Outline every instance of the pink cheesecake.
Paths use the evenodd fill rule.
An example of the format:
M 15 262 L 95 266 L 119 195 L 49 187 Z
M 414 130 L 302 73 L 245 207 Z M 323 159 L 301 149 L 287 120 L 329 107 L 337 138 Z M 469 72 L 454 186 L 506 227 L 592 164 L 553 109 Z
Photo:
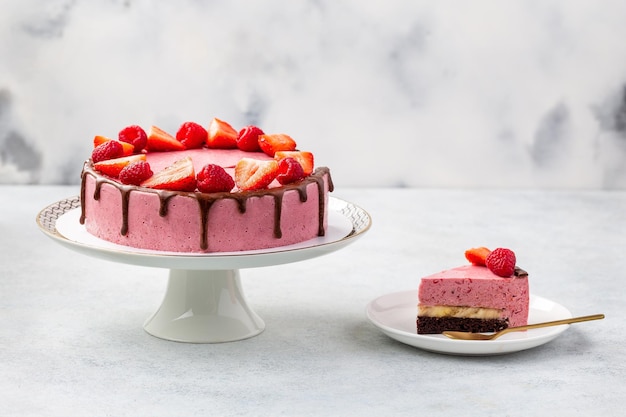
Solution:
M 328 167 L 318 167 L 299 180 L 284 184 L 275 179 L 261 189 L 242 190 L 235 186 L 232 190 L 218 192 L 182 191 L 127 184 L 98 170 L 98 164 L 89 159 L 85 162 L 81 176 L 81 222 L 89 233 L 104 240 L 130 247 L 162 251 L 198 253 L 227 252 L 266 249 L 298 243 L 324 235 L 328 224 L 328 198 L 333 186 Z M 237 149 L 211 149 L 204 146 L 199 148 L 167 151 L 143 151 L 138 153 L 156 174 L 179 161 L 190 157 L 196 173 L 209 163 L 220 166 L 231 176 L 235 177 L 235 167 L 243 158 L 269 162 L 275 158 L 261 151 L 250 152 Z
M 519 268 L 509 277 L 498 276 L 485 266 L 466 265 L 436 273 L 422 278 L 419 285 L 418 298 L 417 332 L 421 334 L 441 333 L 446 330 L 452 330 L 478 332 L 491 332 L 514 326 L 527 325 L 529 306 L 529 293 L 528 274 Z

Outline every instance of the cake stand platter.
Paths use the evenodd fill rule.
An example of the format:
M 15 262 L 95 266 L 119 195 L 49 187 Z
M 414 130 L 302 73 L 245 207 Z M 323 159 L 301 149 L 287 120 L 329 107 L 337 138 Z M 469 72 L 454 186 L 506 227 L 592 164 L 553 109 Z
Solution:
M 306 260 L 334 252 L 352 243 L 371 227 L 371 217 L 365 210 L 351 203 L 330 196 L 328 229 L 326 235 L 298 244 L 264 250 L 208 254 L 164 252 L 136 249 L 104 241 L 89 234 L 79 222 L 80 212 L 80 200 L 78 196 L 58 201 L 40 211 L 36 219 L 39 228 L 57 243 L 82 254 L 114 262 L 169 269 L 169 276 L 165 294 L 160 306 L 144 324 L 144 329 L 153 336 L 168 340 L 192 343 L 217 343 L 241 340 L 258 335 L 265 329 L 265 323 L 247 303 L 241 283 L 240 269 L 278 265 Z

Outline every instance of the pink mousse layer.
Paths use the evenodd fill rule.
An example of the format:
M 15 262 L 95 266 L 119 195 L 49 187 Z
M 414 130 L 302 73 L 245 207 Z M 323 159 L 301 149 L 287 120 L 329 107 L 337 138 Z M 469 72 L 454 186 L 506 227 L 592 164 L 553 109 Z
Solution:
M 492 308 L 502 310 L 502 318 L 509 318 L 509 326 L 519 326 L 527 324 L 529 307 L 529 288 L 527 276 L 519 277 L 503 278 L 493 274 L 487 267 L 468 265 L 447 270 L 422 278 L 419 286 L 418 297 L 420 305 L 429 306 L 441 305 Z
M 332 183 L 327 170 L 322 177 L 322 204 L 320 204 L 320 192 L 317 181 L 310 181 L 305 187 L 306 201 L 301 201 L 299 192 L 296 188 L 282 192 L 282 203 L 279 213 L 279 230 L 283 236 L 276 237 L 276 223 L 275 196 L 264 193 L 254 193 L 245 200 L 245 213 L 240 211 L 237 200 L 232 198 L 221 198 L 212 203 L 208 210 L 206 237 L 203 237 L 202 212 L 198 199 L 181 192 L 167 202 L 167 215 L 159 216 L 161 199 L 155 190 L 144 191 L 134 187 L 128 187 L 128 229 L 126 234 L 121 233 L 123 226 L 123 186 L 105 181 L 101 183 L 99 199 L 93 198 L 98 184 L 93 175 L 84 175 L 84 221 L 88 232 L 105 240 L 133 247 L 163 251 L 186 252 L 225 252 L 271 248 L 305 241 L 320 236 L 320 218 L 325 231 L 327 227 L 327 212 L 328 194 Z M 251 153 L 234 150 L 204 150 L 173 152 L 148 154 L 147 158 L 154 173 L 186 156 L 191 156 L 196 170 L 208 163 L 214 163 L 226 167 L 228 172 L 243 157 L 252 157 L 258 159 L 271 159 L 260 152 Z M 208 246 L 202 249 L 203 240 Z

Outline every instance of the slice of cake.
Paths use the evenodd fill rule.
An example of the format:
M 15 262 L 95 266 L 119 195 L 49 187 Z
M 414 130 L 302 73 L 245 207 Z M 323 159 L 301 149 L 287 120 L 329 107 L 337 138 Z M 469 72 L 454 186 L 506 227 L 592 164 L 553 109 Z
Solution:
M 483 248 L 466 251 L 466 256 L 472 264 L 442 271 L 422 278 L 418 290 L 417 334 L 436 334 L 446 331 L 493 332 L 509 327 L 527 325 L 529 306 L 529 293 L 528 274 L 515 265 L 516 260 L 513 252 L 507 249 L 499 248 L 493 251 Z
M 299 243 L 325 234 L 328 223 L 328 195 L 333 189 L 329 168 L 315 167 L 313 153 L 296 149 L 296 141 L 286 134 L 265 134 L 259 127 L 249 126 L 237 131 L 225 121 L 214 118 L 206 129 L 194 122 L 183 123 L 175 136 L 155 126 L 147 133 L 137 125 L 129 126 L 118 133 L 118 140 L 96 135 L 91 158 L 85 162 L 81 176 L 81 222 L 88 232 L 104 240 L 131 247 L 162 251 L 185 252 L 225 252 L 264 249 Z

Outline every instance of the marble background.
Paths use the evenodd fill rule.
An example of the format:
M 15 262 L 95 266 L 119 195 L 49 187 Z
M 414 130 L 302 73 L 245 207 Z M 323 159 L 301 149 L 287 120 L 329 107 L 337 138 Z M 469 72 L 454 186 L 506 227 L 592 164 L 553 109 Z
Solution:
M 216 115 L 238 128 L 253 122 L 267 131 L 290 133 L 302 147 L 315 152 L 318 163 L 331 167 L 337 186 L 581 188 L 625 189 L 626 183 L 626 2 L 622 0 L 461 1 L 371 0 L 245 1 L 153 0 L 2 0 L 0 16 L 0 183 L 76 184 L 94 134 L 114 135 L 127 124 L 158 125 L 173 132 L 186 119 L 205 124 Z

